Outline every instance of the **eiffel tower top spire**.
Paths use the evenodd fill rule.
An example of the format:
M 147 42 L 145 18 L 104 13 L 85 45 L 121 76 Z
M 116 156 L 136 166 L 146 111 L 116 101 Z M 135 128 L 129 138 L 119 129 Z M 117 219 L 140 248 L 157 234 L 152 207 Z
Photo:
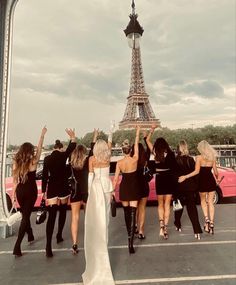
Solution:
M 139 125 L 143 128 L 150 128 L 153 124 L 160 125 L 159 120 L 155 118 L 155 115 L 150 104 L 145 88 L 141 59 L 141 54 L 139 41 L 143 34 L 144 30 L 141 26 L 137 20 L 138 16 L 135 12 L 135 5 L 134 0 L 132 0 L 132 14 L 129 15 L 130 20 L 124 32 L 127 38 L 129 46 L 132 50 L 132 58 L 131 75 L 129 95 L 127 98 L 128 99 L 125 112 L 122 120 L 119 124 L 119 128 L 122 129 L 133 128 L 137 125 Z

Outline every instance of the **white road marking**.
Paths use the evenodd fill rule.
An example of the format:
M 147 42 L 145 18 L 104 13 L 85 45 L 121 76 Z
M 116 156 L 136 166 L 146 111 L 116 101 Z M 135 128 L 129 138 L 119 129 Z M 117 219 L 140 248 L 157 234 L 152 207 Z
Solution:
M 227 241 L 201 241 L 189 242 L 169 243 L 159 243 L 143 244 L 135 245 L 135 247 L 139 248 L 156 247 L 160 247 L 179 246 L 185 246 L 204 245 L 212 245 L 231 244 L 236 244 L 236 240 L 231 240 Z M 21 252 L 30 253 L 40 253 L 45 252 L 45 249 L 39 249 L 37 250 L 24 250 Z M 120 245 L 116 246 L 110 246 L 107 248 L 112 249 L 127 249 L 127 245 Z M 71 248 L 61 248 L 59 249 L 53 249 L 53 251 L 58 252 L 72 251 L 71 250 Z M 0 251 L 0 255 L 7 254 L 12 254 L 12 251 Z M 79 250 L 85 250 L 81 247 L 79 247 Z
M 147 279 L 127 280 L 119 280 L 115 281 L 115 284 L 136 284 L 155 283 L 175 282 L 178 282 L 183 281 L 181 282 L 190 281 L 197 281 L 202 280 L 200 281 L 207 280 L 215 280 L 232 279 L 236 279 L 236 275 L 214 275 L 212 276 L 189 276 L 166 278 L 161 278 Z M 78 283 L 69 283 L 53 284 L 49 284 L 52 285 L 83 285 L 82 281 Z

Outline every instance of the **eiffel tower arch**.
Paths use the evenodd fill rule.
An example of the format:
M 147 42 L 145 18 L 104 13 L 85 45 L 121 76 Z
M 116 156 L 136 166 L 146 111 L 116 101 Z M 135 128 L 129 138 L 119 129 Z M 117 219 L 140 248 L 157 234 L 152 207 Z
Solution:
M 132 14 L 130 14 L 130 21 L 127 27 L 124 31 L 128 40 L 129 45 L 132 50 L 132 54 L 131 77 L 129 95 L 127 98 L 127 103 L 124 115 L 122 120 L 119 124 L 119 129 L 126 129 L 133 128 L 137 125 L 139 125 L 143 128 L 150 128 L 154 123 L 156 126 L 160 126 L 160 121 L 156 118 L 150 103 L 149 99 L 149 95 L 146 93 L 145 88 L 141 59 L 141 52 L 139 40 L 142 35 L 144 30 L 140 25 L 137 19 L 138 16 L 135 12 L 135 5 L 134 0 L 132 2 Z

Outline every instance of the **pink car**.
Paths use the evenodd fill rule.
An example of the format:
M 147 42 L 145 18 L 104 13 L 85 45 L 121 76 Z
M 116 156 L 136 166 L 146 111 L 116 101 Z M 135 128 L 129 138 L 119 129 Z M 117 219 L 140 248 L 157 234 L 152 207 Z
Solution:
M 219 176 L 222 180 L 221 179 L 220 185 L 216 186 L 215 199 L 215 203 L 217 203 L 223 199 L 221 198 L 230 197 L 236 197 L 236 171 L 230 168 L 228 168 L 218 167 L 219 175 Z M 8 195 L 7 196 L 8 208 L 11 208 L 12 186 L 12 177 L 8 177 L 7 179 L 6 177 L 6 191 Z M 155 176 L 149 183 L 150 189 L 150 193 L 148 199 L 149 202 L 156 202 L 157 200 L 156 196 L 155 183 Z M 42 195 L 41 190 L 41 171 L 37 172 L 37 176 L 39 180 L 37 180 L 38 192 L 38 197 L 35 204 L 35 207 L 39 207 L 41 200 Z M 117 184 L 115 191 L 116 200 L 119 202 L 119 186 L 121 179 L 121 175 L 120 178 Z M 111 168 L 111 172 L 110 176 L 112 181 L 114 175 L 115 167 L 115 163 L 113 162 L 112 161 Z

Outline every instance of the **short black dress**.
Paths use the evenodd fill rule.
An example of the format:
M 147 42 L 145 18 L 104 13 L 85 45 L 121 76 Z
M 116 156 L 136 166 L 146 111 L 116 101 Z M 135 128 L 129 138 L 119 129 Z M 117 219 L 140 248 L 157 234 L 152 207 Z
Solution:
M 139 184 L 138 186 L 138 175 L 136 170 L 135 172 L 127 173 L 122 173 L 122 179 L 120 184 L 119 193 L 119 197 L 120 201 L 136 201 L 140 199 L 141 197 Z
M 156 194 L 159 195 L 171 195 L 175 193 L 177 189 L 177 172 L 178 166 L 173 152 L 169 152 L 165 158 L 166 159 L 162 162 L 150 161 L 149 164 L 149 168 L 151 169 L 152 173 L 156 173 L 155 186 L 156 184 Z
M 211 192 L 216 190 L 216 182 L 212 172 L 212 167 L 208 167 L 204 166 L 206 167 L 200 167 L 199 178 L 199 192 L 203 193 L 204 192 Z
M 73 168 L 73 173 L 75 178 L 77 182 L 77 187 L 75 193 L 71 193 L 70 200 L 71 203 L 82 201 L 85 203 L 87 203 L 88 195 L 88 174 L 89 172 L 88 167 L 88 163 L 89 157 L 87 157 L 85 161 L 84 165 L 82 169 L 77 169 Z
M 145 198 L 149 196 L 150 189 L 149 188 L 149 184 L 146 180 L 144 174 L 144 167 L 140 167 L 140 169 L 138 166 L 137 172 L 138 184 L 139 189 L 140 187 L 139 192 L 141 197 L 139 198 Z
M 29 210 L 32 210 L 36 201 L 38 192 L 36 182 L 36 171 L 31 171 L 33 172 L 28 172 L 27 176 L 28 176 L 26 181 L 23 183 L 19 182 L 16 188 L 16 194 L 17 200 L 21 208 L 25 207 L 26 205 Z

